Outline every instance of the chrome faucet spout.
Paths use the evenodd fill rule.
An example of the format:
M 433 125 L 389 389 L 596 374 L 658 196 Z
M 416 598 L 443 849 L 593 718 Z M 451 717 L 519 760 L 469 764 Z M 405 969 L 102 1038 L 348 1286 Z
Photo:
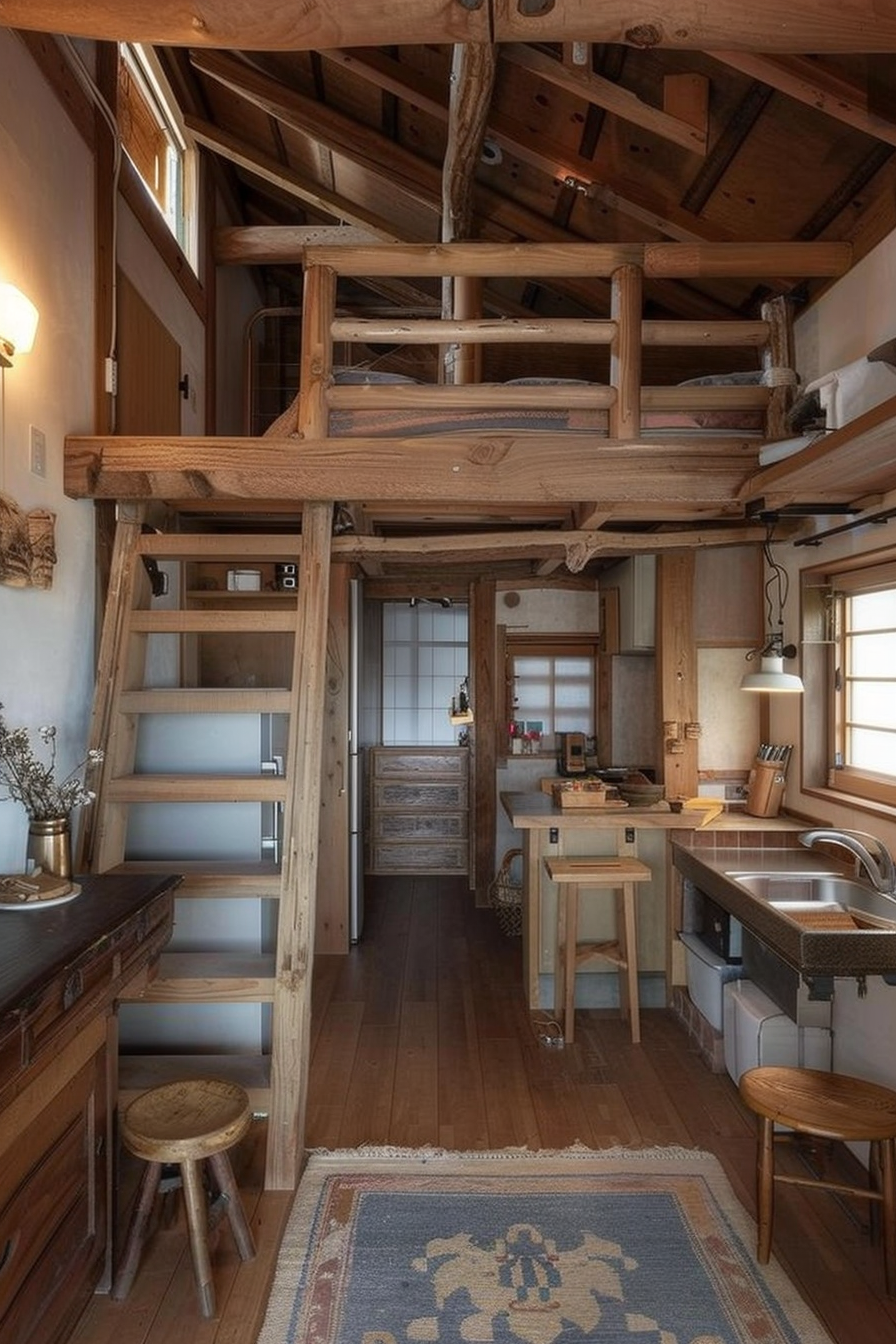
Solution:
M 809 848 L 820 842 L 830 843 L 846 849 L 858 860 L 876 890 L 886 896 L 896 899 L 896 863 L 886 846 L 876 837 L 864 832 L 836 829 L 819 828 L 800 833 L 798 838 L 802 844 Z

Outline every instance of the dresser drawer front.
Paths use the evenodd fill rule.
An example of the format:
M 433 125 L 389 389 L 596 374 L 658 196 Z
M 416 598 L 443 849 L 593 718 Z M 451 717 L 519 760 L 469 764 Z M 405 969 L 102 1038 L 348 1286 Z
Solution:
M 440 809 L 463 809 L 467 807 L 467 787 L 465 780 L 454 782 L 419 783 L 400 781 L 374 783 L 374 808 L 389 808 L 405 811 L 413 810 L 432 811 Z
M 378 873 L 450 873 L 461 874 L 467 871 L 467 843 L 435 843 L 421 844 L 377 843 L 372 848 L 372 871 Z
M 374 754 L 373 773 L 378 778 L 399 777 L 405 779 L 417 777 L 428 778 L 435 776 L 445 776 L 465 779 L 468 766 L 468 752 L 461 750 L 439 752 L 429 749 L 422 751 L 403 751 L 399 749 L 377 749 Z
M 466 839 L 468 827 L 468 817 L 466 812 L 448 813 L 381 812 L 375 816 L 373 826 L 375 839 L 379 841 L 400 840 L 412 841 Z

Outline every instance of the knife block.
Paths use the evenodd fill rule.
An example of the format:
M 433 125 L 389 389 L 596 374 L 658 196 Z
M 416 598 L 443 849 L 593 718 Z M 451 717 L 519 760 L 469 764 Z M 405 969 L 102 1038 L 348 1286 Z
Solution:
M 748 775 L 746 813 L 760 817 L 773 817 L 778 815 L 784 792 L 786 776 L 786 765 L 782 762 L 773 762 L 756 759 Z

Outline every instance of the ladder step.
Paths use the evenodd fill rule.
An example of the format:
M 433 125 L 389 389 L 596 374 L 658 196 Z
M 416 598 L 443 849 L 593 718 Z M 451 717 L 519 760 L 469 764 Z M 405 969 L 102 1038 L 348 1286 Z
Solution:
M 158 972 L 142 994 L 134 997 L 136 1002 L 185 1003 L 218 1002 L 270 1002 L 273 998 L 275 974 L 275 957 L 271 954 L 212 952 L 167 952 L 160 957 Z
M 295 535 L 223 533 L 146 533 L 137 540 L 137 554 L 166 559 L 239 561 L 250 560 L 264 561 L 277 560 L 298 563 L 302 540 Z
M 106 798 L 110 803 L 164 802 L 282 802 L 286 796 L 286 780 L 284 776 L 262 775 L 241 776 L 237 775 L 137 774 L 113 778 L 109 783 Z
M 159 1085 L 201 1077 L 219 1078 L 242 1086 L 248 1094 L 253 1110 L 256 1114 L 267 1114 L 270 1108 L 270 1057 L 265 1055 L 141 1055 L 121 1054 L 119 1058 L 119 1106 L 123 1108 L 144 1091 Z
M 277 688 L 227 689 L 184 688 L 164 688 L 166 689 L 132 690 L 123 692 L 119 699 L 119 709 L 126 714 L 178 713 L 189 714 L 218 713 L 288 713 L 291 701 L 290 690 Z
M 257 898 L 275 899 L 280 897 L 281 877 L 279 866 L 273 863 L 243 863 L 215 862 L 204 860 L 128 860 L 111 869 L 111 873 L 167 873 L 174 872 L 182 874 L 182 881 L 176 890 L 176 898 Z
M 244 633 L 293 633 L 297 626 L 297 610 L 293 607 L 282 606 L 273 609 L 249 610 L 220 610 L 212 609 L 162 610 L 135 609 L 130 612 L 129 624 L 131 632 L 148 633 L 210 633 L 221 634 Z

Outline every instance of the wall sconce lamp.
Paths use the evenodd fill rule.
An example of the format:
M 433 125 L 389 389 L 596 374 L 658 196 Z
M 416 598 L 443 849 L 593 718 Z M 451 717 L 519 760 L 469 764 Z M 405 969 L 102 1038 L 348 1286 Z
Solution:
M 473 714 L 469 698 L 468 679 L 465 677 L 461 680 L 457 696 L 452 698 L 449 716 L 452 725 L 466 725 L 474 723 Z
M 771 547 L 771 524 L 769 524 L 763 554 L 771 573 L 765 585 L 768 632 L 764 646 L 746 654 L 747 661 L 760 656 L 760 671 L 745 674 L 742 679 L 740 689 L 755 692 L 788 693 L 804 693 L 804 686 L 800 676 L 784 671 L 784 660 L 796 657 L 797 650 L 794 645 L 784 643 L 784 612 L 789 582 L 787 572 L 774 558 Z
M 7 368 L 12 366 L 15 355 L 26 353 L 32 349 L 39 316 L 37 308 L 23 293 L 10 283 L 0 283 L 0 367 Z

